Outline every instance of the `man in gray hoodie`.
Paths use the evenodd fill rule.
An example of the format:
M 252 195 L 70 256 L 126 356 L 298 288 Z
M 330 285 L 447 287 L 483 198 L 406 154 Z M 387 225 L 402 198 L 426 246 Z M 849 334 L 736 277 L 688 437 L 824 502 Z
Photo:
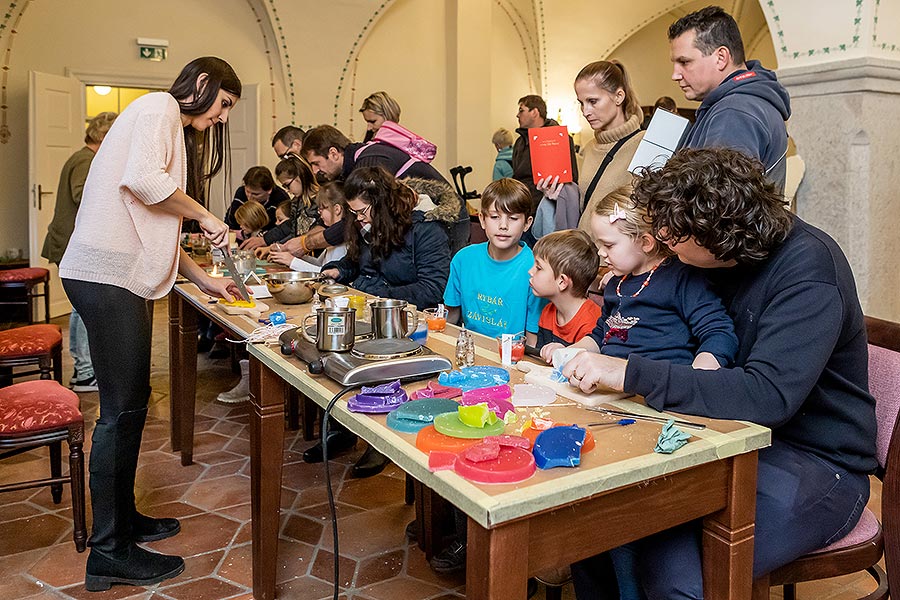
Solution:
M 672 79 L 678 83 L 688 100 L 702 101 L 696 112 L 696 121 L 679 147 L 697 148 L 710 147 L 727 147 L 741 151 L 761 161 L 769 179 L 783 192 L 785 181 L 785 157 L 787 150 L 787 134 L 785 124 L 790 115 L 790 96 L 778 81 L 774 72 L 763 68 L 758 61 L 745 59 L 743 43 L 736 21 L 720 7 L 710 6 L 683 17 L 670 26 L 668 33 L 673 70 Z

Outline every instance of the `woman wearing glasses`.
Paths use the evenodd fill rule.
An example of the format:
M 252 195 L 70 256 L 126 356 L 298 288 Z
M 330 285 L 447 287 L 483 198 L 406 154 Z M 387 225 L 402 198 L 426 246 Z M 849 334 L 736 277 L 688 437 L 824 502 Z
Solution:
M 316 198 L 319 188 L 310 168 L 305 161 L 295 156 L 290 155 L 276 165 L 275 176 L 279 185 L 278 192 L 290 194 L 290 212 L 287 220 L 265 232 L 263 236 L 248 239 L 241 245 L 242 249 L 260 249 L 256 254 L 267 255 L 273 244 L 285 242 L 290 239 L 307 234 L 317 223 L 318 217 Z
M 347 234 L 348 254 L 344 259 L 323 266 L 323 274 L 363 292 L 382 297 L 405 300 L 422 309 L 435 306 L 441 302 L 449 273 L 450 257 L 448 239 L 440 220 L 446 211 L 441 211 L 427 196 L 419 196 L 407 183 L 396 179 L 381 167 L 365 167 L 354 170 L 345 181 L 344 188 L 350 213 L 355 214 L 357 227 Z

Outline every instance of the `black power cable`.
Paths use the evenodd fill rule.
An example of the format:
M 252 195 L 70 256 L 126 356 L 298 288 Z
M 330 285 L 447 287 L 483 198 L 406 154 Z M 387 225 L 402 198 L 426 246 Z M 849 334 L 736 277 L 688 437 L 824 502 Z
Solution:
M 358 385 L 344 386 L 330 401 L 324 411 L 321 430 L 321 440 L 329 509 L 332 524 L 333 540 L 334 571 L 333 600 L 338 600 L 339 596 L 339 547 L 336 509 L 330 475 L 327 438 L 328 430 L 328 422 L 331 411 L 337 401 L 348 392 L 357 389 Z

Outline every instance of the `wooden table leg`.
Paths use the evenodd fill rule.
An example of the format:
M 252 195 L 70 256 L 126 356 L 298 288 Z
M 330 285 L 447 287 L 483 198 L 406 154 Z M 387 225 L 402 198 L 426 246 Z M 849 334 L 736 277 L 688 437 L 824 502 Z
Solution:
M 278 535 L 280 520 L 280 497 L 281 493 L 284 438 L 284 403 L 286 382 L 251 355 L 250 359 L 251 401 L 250 418 L 251 474 L 252 552 L 253 595 L 256 600 L 274 600 L 275 594 Z
M 466 580 L 466 598 L 472 600 L 520 600 L 527 597 L 529 522 L 525 520 L 515 522 L 492 529 L 485 529 L 469 518 L 468 525 Z
M 169 321 L 169 372 L 170 376 L 169 383 L 170 411 L 170 442 L 173 453 L 181 450 L 181 424 L 180 411 L 182 395 L 181 386 L 182 379 L 180 358 L 180 347 L 181 341 L 180 337 L 181 303 L 180 296 L 172 290 L 168 299 Z
M 726 508 L 705 518 L 702 541 L 703 545 L 703 563 L 704 597 L 710 600 L 751 600 L 753 588 L 753 556 L 757 461 L 757 452 L 752 452 L 731 458 L 732 465 Z
M 181 453 L 181 463 L 184 467 L 193 463 L 193 448 L 196 395 L 198 326 L 198 312 L 189 302 L 176 293 L 172 293 L 169 298 L 174 298 L 178 305 L 176 311 L 178 315 L 177 350 L 175 357 L 176 364 L 172 364 L 170 355 L 170 384 L 171 401 L 170 409 L 176 417 L 177 431 L 173 423 L 173 433 L 179 437 L 178 448 Z
M 418 546 L 424 553 L 427 560 L 429 560 L 443 549 L 445 540 L 449 534 L 455 530 L 453 506 L 431 489 L 417 480 L 413 480 L 415 499 L 416 519 L 418 527 Z

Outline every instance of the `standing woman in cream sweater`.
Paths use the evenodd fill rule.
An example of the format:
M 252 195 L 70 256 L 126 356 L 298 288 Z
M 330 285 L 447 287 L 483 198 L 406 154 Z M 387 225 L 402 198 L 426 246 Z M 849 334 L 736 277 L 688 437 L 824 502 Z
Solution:
M 71 240 L 60 264 L 60 276 L 67 294 L 86 325 L 100 398 L 100 414 L 93 433 L 89 467 L 93 522 L 85 584 L 87 591 L 105 590 L 115 583 L 147 586 L 175 576 L 184 570 L 183 558 L 149 552 L 136 544 L 168 538 L 181 530 L 177 519 L 156 519 L 140 514 L 135 507 L 134 489 L 135 475 L 150 392 L 150 366 L 152 301 L 169 293 L 179 272 L 206 293 L 221 297 L 238 296 L 236 287 L 229 280 L 211 278 L 178 246 L 182 219 L 195 219 L 215 247 L 228 243 L 228 227 L 195 200 L 207 180 L 221 169 L 228 156 L 226 123 L 230 110 L 241 96 L 241 82 L 226 61 L 204 56 L 186 65 L 168 92 L 146 94 L 130 104 L 115 121 L 91 165 Z

